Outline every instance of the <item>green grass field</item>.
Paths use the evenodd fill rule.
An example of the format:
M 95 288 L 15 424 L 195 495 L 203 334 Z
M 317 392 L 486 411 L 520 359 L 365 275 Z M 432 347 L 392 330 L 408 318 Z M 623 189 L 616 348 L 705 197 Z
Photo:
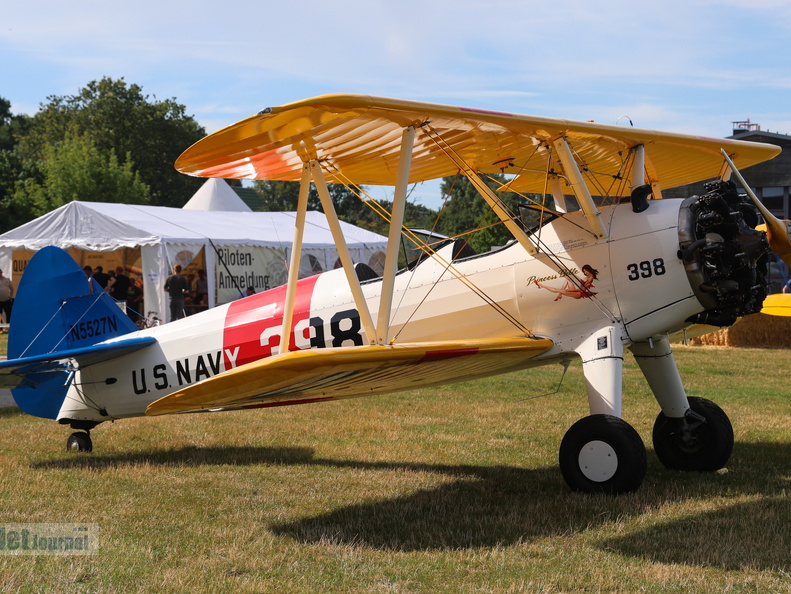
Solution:
M 587 411 L 580 364 L 572 365 L 557 392 L 562 367 L 545 368 L 445 387 L 363 399 L 258 411 L 125 420 L 95 428 L 93 454 L 66 454 L 68 428 L 7 409 L 0 414 L 3 442 L 0 452 L 0 522 L 92 522 L 100 525 L 100 553 L 81 557 L 0 557 L 0 579 L 5 592 L 791 592 L 791 406 L 787 378 L 789 351 L 679 347 L 675 353 L 689 392 L 716 400 L 732 418 L 736 444 L 727 472 L 700 474 L 664 470 L 653 455 L 649 434 L 658 409 L 631 356 L 626 361 L 624 417 L 635 426 L 649 449 L 649 474 L 638 493 L 614 498 L 571 494 L 557 467 L 557 448 L 566 429 Z

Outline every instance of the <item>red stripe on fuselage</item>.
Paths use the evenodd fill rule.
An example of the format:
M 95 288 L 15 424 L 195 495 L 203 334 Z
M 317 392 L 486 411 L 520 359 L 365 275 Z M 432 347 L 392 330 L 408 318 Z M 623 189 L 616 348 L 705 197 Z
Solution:
M 223 334 L 223 355 L 226 370 L 254 361 L 271 356 L 273 348 L 279 346 L 286 290 L 286 286 L 281 286 L 231 303 L 226 316 Z M 315 285 L 319 277 L 315 275 L 301 280 L 297 283 L 297 287 L 289 350 L 296 350 L 294 326 L 310 317 L 310 306 Z

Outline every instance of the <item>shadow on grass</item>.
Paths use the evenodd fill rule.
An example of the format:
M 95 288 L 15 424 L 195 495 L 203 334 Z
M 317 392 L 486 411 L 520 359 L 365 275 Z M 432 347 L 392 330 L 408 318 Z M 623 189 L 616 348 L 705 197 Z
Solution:
M 776 496 L 789 486 L 788 476 L 791 471 L 791 444 L 740 444 L 736 462 L 754 470 L 724 474 L 667 471 L 653 460 L 646 483 L 638 493 L 615 497 L 578 495 L 568 491 L 556 467 L 531 470 L 508 467 L 431 467 L 407 465 L 404 469 L 461 473 L 458 479 L 436 488 L 414 492 L 400 497 L 345 506 L 323 515 L 268 526 L 273 533 L 307 544 L 338 544 L 401 551 L 484 548 L 531 542 L 541 538 L 580 534 L 611 523 L 621 523 L 654 511 L 663 505 L 695 499 L 703 500 L 737 494 L 764 495 L 760 502 L 723 508 L 618 539 L 609 539 L 599 545 L 603 550 L 669 562 L 719 566 L 727 569 L 752 567 L 787 571 L 791 565 L 788 552 L 791 529 L 791 504 L 788 498 Z M 750 554 L 733 552 L 747 546 Z M 772 532 L 774 536 L 767 540 L 763 535 Z
M 787 570 L 791 564 L 788 558 L 791 511 L 788 498 L 777 497 L 788 484 L 791 467 L 791 443 L 738 444 L 734 457 L 737 471 L 724 475 L 674 472 L 665 470 L 653 459 L 645 485 L 637 493 L 618 497 L 586 496 L 570 493 L 556 467 L 529 469 L 507 466 L 443 465 L 403 462 L 373 462 L 318 458 L 311 448 L 221 447 L 191 447 L 111 455 L 78 455 L 32 464 L 37 469 L 110 469 L 131 465 L 191 466 L 262 465 L 318 466 L 342 469 L 440 474 L 451 478 L 439 486 L 410 492 L 404 495 L 341 506 L 327 513 L 288 522 L 265 525 L 261 528 L 304 544 L 330 544 L 398 551 L 415 551 L 484 548 L 513 545 L 546 537 L 574 535 L 649 513 L 670 502 L 749 494 L 765 497 L 759 502 L 729 506 L 603 541 L 596 546 L 610 552 L 662 562 L 720 566 L 726 569 L 748 567 Z M 775 543 L 765 537 L 772 533 Z
M 469 474 L 435 488 L 420 490 L 398 497 L 345 506 L 328 513 L 291 522 L 272 524 L 267 529 L 280 537 L 288 537 L 304 544 L 334 544 L 403 552 L 416 551 L 472 549 L 508 546 L 542 537 L 576 533 L 604 520 L 600 509 L 595 516 L 580 511 L 589 509 L 591 498 L 579 498 L 586 503 L 579 507 L 565 486 L 558 470 L 554 468 L 527 470 L 508 467 L 491 467 L 484 469 L 474 469 L 476 476 Z M 609 508 L 612 501 L 596 497 L 598 501 Z M 459 468 L 462 473 L 471 470 Z
M 309 464 L 316 463 L 313 459 L 314 449 L 304 447 L 239 447 L 235 446 L 221 447 L 206 447 L 191 446 L 173 449 L 161 449 L 105 455 L 87 454 L 68 454 L 63 458 L 39 462 L 31 464 L 31 468 L 42 469 L 81 469 L 104 470 L 127 466 L 151 465 L 160 466 L 197 466 L 291 464 Z
M 791 568 L 791 500 L 787 497 L 771 497 L 763 500 L 741 503 L 639 531 L 625 536 L 602 541 L 599 545 L 602 549 L 619 553 L 626 556 L 645 559 L 651 562 L 718 567 L 728 570 L 767 570 L 788 573 Z

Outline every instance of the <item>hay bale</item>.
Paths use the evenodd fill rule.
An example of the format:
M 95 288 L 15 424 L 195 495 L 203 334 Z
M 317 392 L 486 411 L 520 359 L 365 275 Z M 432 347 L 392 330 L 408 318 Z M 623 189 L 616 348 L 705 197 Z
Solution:
M 691 339 L 690 344 L 706 346 L 721 346 L 755 348 L 791 348 L 791 317 L 780 317 L 758 313 L 741 318 L 733 326 Z

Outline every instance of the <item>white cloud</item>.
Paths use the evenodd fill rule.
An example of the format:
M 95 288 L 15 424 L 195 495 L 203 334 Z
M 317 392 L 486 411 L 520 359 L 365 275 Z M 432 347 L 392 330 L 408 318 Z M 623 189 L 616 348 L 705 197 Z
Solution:
M 265 107 L 327 92 L 368 93 L 542 115 L 602 120 L 626 113 L 650 127 L 699 122 L 745 109 L 743 101 L 750 100 L 765 113 L 782 111 L 777 94 L 791 85 L 791 72 L 785 58 L 791 11 L 787 0 L 600 0 L 509 1 L 431 0 L 382 3 L 359 0 L 339 0 L 333 3 L 305 0 L 297 5 L 246 0 L 224 5 L 202 0 L 187 2 L 140 1 L 133 3 L 86 0 L 71 4 L 30 0 L 5 6 L 0 35 L 0 50 L 20 67 L 18 72 L 0 73 L 0 94 L 11 99 L 15 110 L 44 101 L 48 95 L 72 94 L 90 81 L 108 75 L 143 85 L 144 91 L 160 98 L 175 97 L 211 131 Z M 745 94 L 746 87 L 755 91 L 751 98 Z

